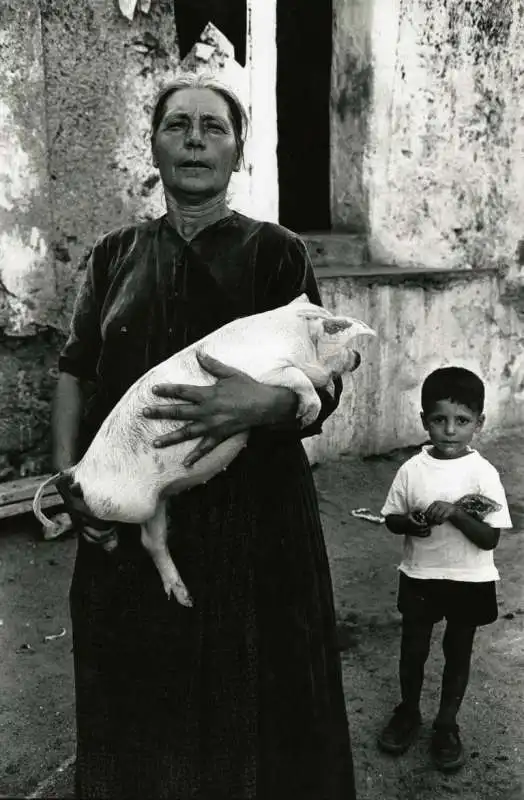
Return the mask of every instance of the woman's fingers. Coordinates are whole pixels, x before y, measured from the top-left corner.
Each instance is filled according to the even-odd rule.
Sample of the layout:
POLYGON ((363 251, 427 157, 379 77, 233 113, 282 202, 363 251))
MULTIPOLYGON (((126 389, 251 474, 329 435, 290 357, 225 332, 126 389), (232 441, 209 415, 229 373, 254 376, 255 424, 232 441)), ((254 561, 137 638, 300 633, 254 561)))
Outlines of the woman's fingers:
POLYGON ((153 394, 159 397, 170 399, 180 399, 189 401, 195 403, 200 403, 209 398, 213 392, 213 388, 208 386, 196 386, 184 384, 160 384, 152 387, 153 394))
POLYGON ((227 365, 220 361, 200 351, 197 351, 196 355, 200 365, 205 371, 220 379, 240 375, 246 375, 243 372, 227 365))
POLYGON ((204 423, 189 423, 175 430, 156 438, 153 442, 154 447, 158 448, 162 448, 203 436, 206 431, 208 426, 204 423))
POLYGON ((186 458, 183 463, 186 468, 192 467, 195 463, 221 443, 224 439, 223 437, 213 436, 207 436, 202 438, 201 442, 194 448, 186 458))
MULTIPOLYGON (((168 446, 173 445, 196 438, 203 437, 202 441, 198 445, 198 452, 203 448, 202 455, 210 451, 218 443, 228 438, 242 429, 232 420, 219 416, 214 416, 194 422, 190 422, 174 431, 170 432, 158 437, 153 442, 154 446, 162 448, 168 446)), ((195 461, 202 456, 197 455, 195 461)))
POLYGON ((150 419, 188 420, 200 419, 206 416, 206 412, 199 406, 193 403, 177 403, 179 404, 151 406, 143 409, 143 415, 150 419))

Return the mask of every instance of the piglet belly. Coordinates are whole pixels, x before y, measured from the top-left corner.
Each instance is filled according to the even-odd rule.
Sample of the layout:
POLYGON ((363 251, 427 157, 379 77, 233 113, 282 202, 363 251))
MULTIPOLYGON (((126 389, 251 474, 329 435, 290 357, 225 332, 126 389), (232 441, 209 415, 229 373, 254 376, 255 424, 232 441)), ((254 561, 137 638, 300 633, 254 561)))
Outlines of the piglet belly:
POLYGON ((229 466, 246 444, 248 437, 248 432, 233 436, 221 443, 200 459, 191 468, 185 468, 182 463, 187 454, 196 446, 197 442, 193 441, 176 446, 171 449, 180 451, 174 461, 167 451, 164 457, 157 458, 158 471, 156 478, 158 490, 158 496, 163 498, 178 494, 197 485, 205 484, 229 466))

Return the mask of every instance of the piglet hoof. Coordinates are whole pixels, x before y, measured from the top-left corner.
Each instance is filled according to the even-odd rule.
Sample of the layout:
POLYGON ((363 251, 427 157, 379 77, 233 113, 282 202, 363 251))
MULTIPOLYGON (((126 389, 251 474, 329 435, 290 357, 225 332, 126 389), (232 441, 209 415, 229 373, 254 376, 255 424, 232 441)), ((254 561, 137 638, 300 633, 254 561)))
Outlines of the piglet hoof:
POLYGON ((166 593, 169 599, 172 593, 176 599, 183 607, 193 607, 193 601, 185 585, 181 582, 177 582, 165 586, 166 593))

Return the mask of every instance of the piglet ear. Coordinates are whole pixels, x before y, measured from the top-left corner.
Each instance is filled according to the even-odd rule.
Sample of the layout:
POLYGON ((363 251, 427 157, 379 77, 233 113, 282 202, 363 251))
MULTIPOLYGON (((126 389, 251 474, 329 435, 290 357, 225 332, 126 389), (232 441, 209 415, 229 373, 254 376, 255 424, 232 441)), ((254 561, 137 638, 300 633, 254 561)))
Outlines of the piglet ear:
POLYGON ((308 320, 331 319, 334 317, 330 312, 323 308, 310 303, 311 307, 307 309, 301 309, 296 312, 298 317, 303 318, 308 320))
POLYGON ((295 304, 310 303, 309 299, 306 293, 302 293, 302 294, 293 299, 289 304, 290 305, 295 304))
POLYGON ((347 331, 351 338, 361 335, 367 335, 376 336, 376 332, 365 323, 360 320, 347 317, 333 317, 322 320, 323 331, 327 335, 336 335, 343 331, 347 331))

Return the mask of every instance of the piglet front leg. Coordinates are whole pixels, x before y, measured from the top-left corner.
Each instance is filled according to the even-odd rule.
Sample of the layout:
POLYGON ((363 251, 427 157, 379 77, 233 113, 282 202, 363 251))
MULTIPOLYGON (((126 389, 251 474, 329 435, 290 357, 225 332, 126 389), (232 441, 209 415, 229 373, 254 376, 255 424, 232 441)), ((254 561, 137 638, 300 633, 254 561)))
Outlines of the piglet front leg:
POLYGON ((141 543, 152 559, 161 577, 168 599, 173 594, 180 604, 187 607, 193 607, 193 601, 171 557, 167 544, 167 525, 166 506, 165 502, 160 501, 154 516, 141 525, 141 543))
MULTIPOLYGON (((296 367, 287 366, 266 374, 261 379, 264 384, 288 388, 294 391, 297 395, 299 399, 297 415, 301 420, 302 427, 306 427, 315 422, 321 409, 321 402, 311 380, 303 371, 296 367)), ((329 378, 322 371, 323 379, 322 384, 325 384, 329 378)))

